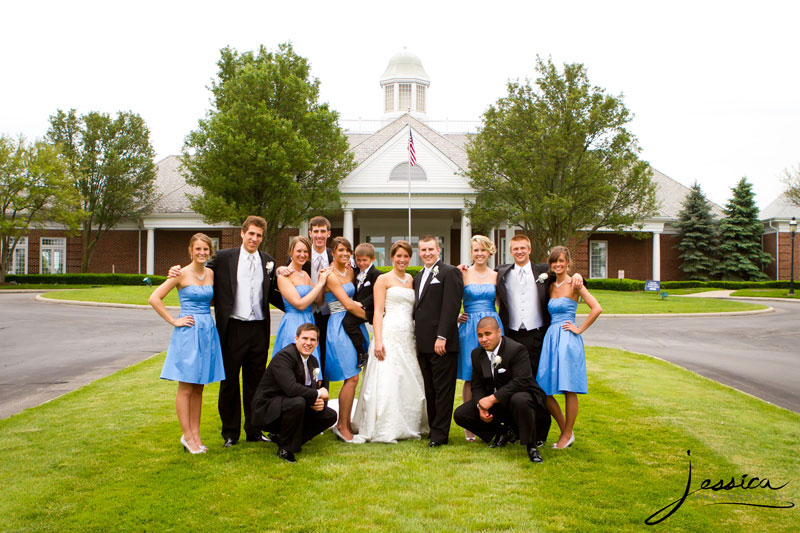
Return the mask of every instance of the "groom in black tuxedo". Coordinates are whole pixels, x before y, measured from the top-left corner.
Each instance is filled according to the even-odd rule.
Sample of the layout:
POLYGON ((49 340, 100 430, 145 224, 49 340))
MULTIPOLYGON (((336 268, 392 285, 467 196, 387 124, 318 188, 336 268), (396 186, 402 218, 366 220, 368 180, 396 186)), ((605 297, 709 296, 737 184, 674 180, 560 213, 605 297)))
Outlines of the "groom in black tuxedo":
POLYGON ((440 250, 437 238, 432 235, 424 235, 419 239, 418 253, 425 267, 413 280, 416 299, 414 310, 415 330, 418 358, 424 382, 428 418, 431 430, 429 446, 434 447, 447 444, 452 416, 457 374, 459 344, 457 324, 463 291, 463 281, 461 273, 457 268, 440 261, 440 250))
POLYGON ((542 419, 549 419, 550 415, 546 407, 546 395, 537 383, 531 372, 528 353, 522 345, 501 335, 498 323, 493 317, 485 317, 477 324, 477 334, 480 345, 471 354, 473 368, 472 387, 473 398, 457 408, 454 414, 455 422, 460 426, 472 432, 488 443, 492 441, 491 447, 503 446, 510 441, 512 435, 518 435, 522 444, 526 445, 528 456, 532 462, 541 463, 542 459, 536 447, 537 441, 545 439, 537 434, 537 427, 542 419))

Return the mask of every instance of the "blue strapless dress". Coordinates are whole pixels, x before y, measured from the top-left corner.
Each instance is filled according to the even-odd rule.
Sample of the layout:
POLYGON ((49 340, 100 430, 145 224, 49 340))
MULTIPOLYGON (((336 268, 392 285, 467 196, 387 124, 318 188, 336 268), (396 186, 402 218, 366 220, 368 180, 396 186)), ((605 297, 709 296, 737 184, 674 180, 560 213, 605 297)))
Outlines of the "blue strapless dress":
POLYGON ((161 375, 163 379, 203 385, 224 380, 225 376, 219 335, 210 311, 210 303, 213 296, 213 285, 191 285, 178 290, 180 305, 180 318, 191 314, 195 322, 192 327, 175 327, 172 335, 161 375))
MULTIPOLYGON (((295 308, 283 297, 285 311, 276 334, 275 340, 272 353, 273 357, 278 352, 288 345, 293 344, 296 334, 297 328, 304 323, 315 323, 311 304, 304 310, 299 310, 295 308)), ((295 287, 298 293, 301 298, 307 295, 314 288, 310 285, 297 285, 295 287)), ((320 361, 319 347, 314 350, 314 356, 320 361)), ((320 375, 319 379, 323 379, 320 375)))
MULTIPOLYGON (((343 328, 342 324, 346 311, 334 294, 329 292, 325 294, 325 301, 331 310, 327 328, 325 370, 325 378, 330 381, 343 381, 359 374, 359 370, 357 366, 357 354, 355 348, 343 328)), ((355 286, 351 281, 342 286, 348 297, 352 298, 355 292, 355 286)), ((367 328, 362 324, 362 332, 365 339, 369 339, 367 328)), ((369 341, 364 345, 364 353, 368 353, 369 341)))
POLYGON ((584 394, 588 391, 584 344, 581 336, 561 328, 562 324, 567 321, 575 322, 577 302, 567 297, 551 298, 548 303, 548 308, 552 321, 544 337, 538 372, 536 378, 538 383, 547 395, 553 395, 563 392, 572 392, 584 394))
POLYGON ((471 380, 472 372, 471 352, 479 346, 476 330, 478 322, 485 317, 490 316, 495 317, 503 333, 501 321, 495 309, 496 285, 491 283, 483 284, 475 284, 471 283, 464 286, 463 299, 464 312, 469 315, 468 321, 459 325, 459 353, 457 378, 466 381, 471 380))

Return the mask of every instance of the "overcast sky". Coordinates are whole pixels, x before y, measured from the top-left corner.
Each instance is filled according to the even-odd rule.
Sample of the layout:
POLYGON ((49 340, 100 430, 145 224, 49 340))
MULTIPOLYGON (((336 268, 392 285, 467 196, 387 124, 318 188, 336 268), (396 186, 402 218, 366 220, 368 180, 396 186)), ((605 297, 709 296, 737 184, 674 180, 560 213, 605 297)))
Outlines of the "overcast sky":
POLYGON ((697 179, 711 200, 724 205, 738 179, 745 175, 753 184, 762 209, 784 190, 780 178, 784 169, 800 164, 800 38, 797 30, 799 2, 597 1, 544 2, 466 1, 330 2, 80 1, 4 2, 0 22, 3 76, 0 85, 0 134, 42 137, 54 110, 76 108, 79 112, 131 110, 142 115, 149 127, 158 158, 179 153, 185 136, 210 107, 208 86, 215 73, 220 48, 229 45, 241 51, 291 41, 299 54, 308 58, 321 84, 322 97, 346 119, 379 119, 383 110, 379 79, 391 56, 405 48, 419 56, 431 79, 428 114, 429 119, 479 120, 486 107, 505 94, 508 79, 535 77, 535 56, 551 57, 557 63, 580 62, 586 65, 592 83, 620 95, 636 117, 630 126, 642 148, 642 156, 654 167, 687 186, 697 179))

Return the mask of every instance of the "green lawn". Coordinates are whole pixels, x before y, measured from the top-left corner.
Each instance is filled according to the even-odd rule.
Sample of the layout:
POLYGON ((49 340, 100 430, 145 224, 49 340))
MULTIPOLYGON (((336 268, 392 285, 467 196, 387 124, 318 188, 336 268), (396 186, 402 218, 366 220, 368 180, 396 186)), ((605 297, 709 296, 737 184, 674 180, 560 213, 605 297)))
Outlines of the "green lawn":
MULTIPOLYGON (((740 311, 766 308, 760 304, 711 299, 677 297, 671 294, 664 302, 658 294, 650 293, 597 290, 592 293, 600 301, 605 313, 613 314, 645 313, 690 313, 740 311)), ((44 297, 60 299, 136 304, 147 305, 147 300, 152 291, 149 287, 126 286, 78 289, 45 294, 44 297)), ((172 291, 165 300, 166 305, 178 305, 177 291, 172 291)), ((588 313, 588 306, 580 304, 578 313, 588 313)))
POLYGON ((754 297, 783 298, 792 298, 796 299, 800 298, 800 283, 798 283, 793 296, 790 297, 788 293, 789 289, 744 289, 738 290, 732 293, 731 296, 754 297))
POLYGON ((648 516, 678 498, 686 487, 689 449, 693 468, 692 490, 699 487, 703 479, 741 479, 742 474, 769 478, 773 486, 793 481, 781 491, 738 490, 690 496, 678 511, 659 526, 670 531, 793 531, 798 523, 798 509, 773 509, 728 505, 708 505, 699 495, 743 501, 764 497, 797 503, 800 498, 800 464, 797 460, 797 444, 800 440, 800 416, 720 385, 665 362, 619 350, 589 348, 588 359, 590 395, 582 396, 574 446, 564 452, 543 448, 544 465, 531 464, 519 445, 493 450, 479 443, 466 443, 459 428, 453 425, 450 446, 431 450, 418 441, 389 445, 348 445, 336 441, 329 431, 307 444, 294 466, 277 459, 274 445, 242 443, 229 450, 222 449, 216 405, 217 386, 209 386, 204 397, 203 435, 211 450, 205 455, 191 456, 181 451, 174 404, 175 383, 158 380, 163 354, 41 406, 0 422, 0 514, 6 531, 198 530, 309 531, 641 531, 648 516))

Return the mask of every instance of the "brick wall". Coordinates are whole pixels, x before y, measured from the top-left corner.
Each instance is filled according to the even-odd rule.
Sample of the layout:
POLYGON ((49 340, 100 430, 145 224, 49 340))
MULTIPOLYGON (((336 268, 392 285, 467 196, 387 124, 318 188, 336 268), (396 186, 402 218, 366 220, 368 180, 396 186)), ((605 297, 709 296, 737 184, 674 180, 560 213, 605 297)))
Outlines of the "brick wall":
MULTIPOLYGON (((773 262, 765 266, 764 271, 767 276, 771 279, 780 279, 776 277, 777 266, 776 261, 776 239, 778 234, 774 233, 769 234, 764 234, 762 237, 762 249, 773 258, 773 262)), ((788 267, 787 269, 787 275, 788 273, 788 267)))
MULTIPOLYGON (((777 268, 778 268, 779 279, 783 280, 787 280, 791 279, 792 270, 790 264, 792 249, 792 239, 790 233, 779 233, 779 251, 780 263, 777 268)), ((794 245, 794 280, 798 281, 798 266, 800 263, 800 235, 796 235, 794 245)), ((775 269, 774 261, 772 265, 773 273, 775 269)))

